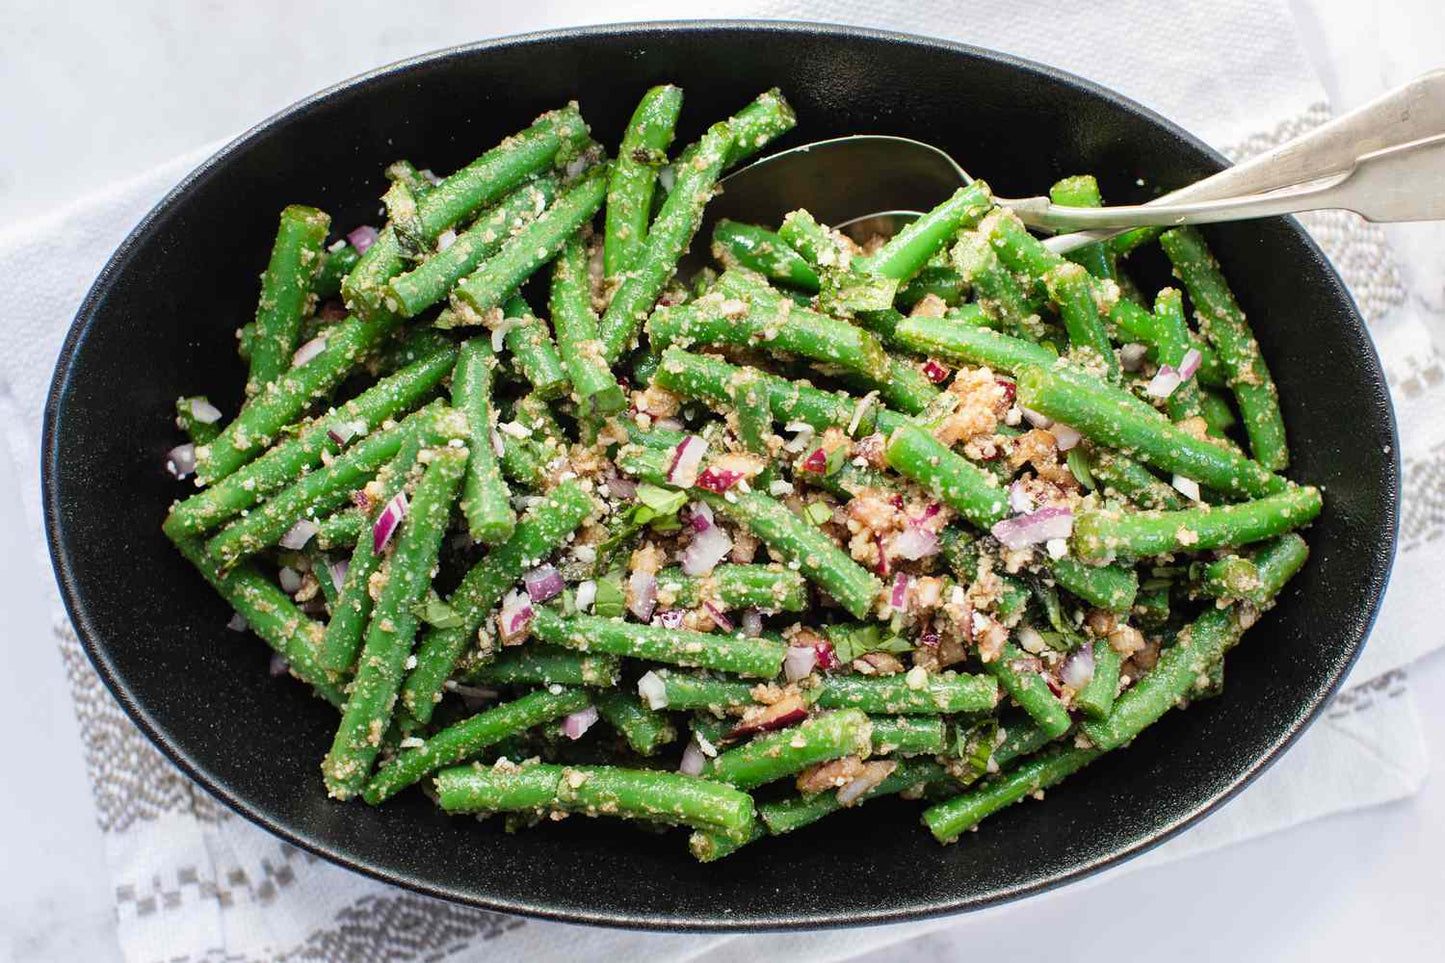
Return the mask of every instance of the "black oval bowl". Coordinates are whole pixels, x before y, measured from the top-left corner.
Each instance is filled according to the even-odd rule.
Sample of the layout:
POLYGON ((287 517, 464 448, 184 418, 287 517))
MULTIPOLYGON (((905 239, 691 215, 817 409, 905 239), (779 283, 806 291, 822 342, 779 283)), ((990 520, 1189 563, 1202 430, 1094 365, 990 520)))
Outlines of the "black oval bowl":
MULTIPOLYGON (((1111 754, 1035 803, 1010 808, 957 845, 940 848, 919 824, 919 804, 886 800, 704 866, 691 861, 680 832, 661 836, 583 817, 511 836, 497 822, 447 818, 417 792, 378 808, 328 802, 317 769, 333 733, 335 712, 291 682, 268 678, 266 647, 224 628, 229 612, 162 537, 159 525, 178 488, 160 470, 163 453, 178 441, 171 410, 176 396, 207 390, 224 410, 234 412, 242 379, 233 332, 251 316, 279 207, 295 201, 328 208, 338 226, 375 221, 384 165, 399 156, 449 171, 544 110, 577 97, 599 140, 613 144, 642 90, 665 80, 687 88, 683 143, 766 87, 781 86, 801 117, 785 144, 856 132, 894 133, 937 143, 1007 196, 1039 193, 1061 175, 1095 171, 1112 202, 1145 200, 1135 180, 1175 187, 1221 168, 1223 159, 1183 131, 1127 100, 1071 76, 1009 57, 942 41, 818 25, 682 23, 581 29, 507 39, 428 55, 345 83, 286 110, 229 145, 169 194, 119 248, 84 302, 60 357, 47 410, 43 454, 46 521, 56 572, 73 621, 100 674, 140 727, 184 770, 244 816, 316 854, 386 881, 475 906, 572 921, 663 928, 729 929, 877 923, 978 908, 1074 880, 1161 843, 1237 792, 1280 754, 1318 712, 1356 656, 1374 617, 1393 556, 1399 471, 1393 415, 1377 357, 1349 295, 1316 246, 1293 221, 1281 219, 1210 229, 1210 238, 1254 325, 1277 379, 1294 452, 1293 477, 1325 487, 1328 507, 1309 535, 1315 557, 1230 660, 1225 695, 1168 716, 1125 750, 1111 754)), ((1158 285, 1165 272, 1139 257, 1158 285)))

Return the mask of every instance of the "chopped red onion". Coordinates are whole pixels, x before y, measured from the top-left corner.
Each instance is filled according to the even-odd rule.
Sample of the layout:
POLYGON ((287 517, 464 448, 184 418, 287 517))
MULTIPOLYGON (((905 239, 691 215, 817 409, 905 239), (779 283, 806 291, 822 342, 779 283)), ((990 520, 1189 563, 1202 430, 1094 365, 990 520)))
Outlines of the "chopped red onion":
POLYGON ((679 768, 680 773, 690 776, 700 776, 706 766, 706 757, 697 742, 694 740, 689 742, 683 754, 679 768))
POLYGON ((935 555, 939 550, 939 540, 935 532, 917 525, 910 525, 892 538, 889 546, 891 554, 895 557, 907 560, 916 560, 935 555))
POLYGON ((918 635, 918 641, 920 645, 930 648, 936 648, 941 640, 939 633, 930 625, 918 635))
POLYGON ((364 254, 378 239, 379 233, 375 227, 364 225, 353 230, 347 234, 347 240, 360 254, 364 254))
POLYGON ((1142 365, 1149 349, 1146 345, 1138 343, 1127 343, 1121 346, 1119 353, 1122 368, 1127 371, 1137 371, 1142 365))
POLYGON ((345 583, 347 575, 349 571, 349 560, 345 558, 329 562, 328 568, 333 584, 339 591, 345 583))
POLYGON ((1197 348, 1190 348, 1180 361, 1179 372, 1181 378, 1188 380, 1197 372, 1202 362, 1202 354, 1197 348))
POLYGON ((589 579, 582 582, 577 586, 574 600, 576 607, 579 611, 585 612, 590 610, 596 598, 597 584, 594 580, 589 579))
POLYGON ((1017 634, 1020 647, 1030 654, 1037 655, 1043 652, 1048 645, 1042 636, 1034 627, 1025 625, 1018 629, 1017 634))
POLYGON ((878 760, 864 764, 862 773, 838 789, 836 797, 838 802, 845 807, 850 806, 879 785, 893 772, 898 764, 893 760, 878 760))
POLYGON ((390 541, 396 529, 408 511, 409 505, 404 493, 398 492, 385 506, 373 526, 373 542, 374 554, 379 555, 390 541))
POLYGON ((910 576, 903 572, 899 572, 896 576, 890 592, 889 603, 895 610, 906 611, 908 603, 908 594, 911 582, 910 576))
POLYGON ((882 535, 875 533, 874 537, 879 559, 876 570, 881 575, 886 577, 890 574, 891 570, 889 563, 889 559, 882 535))
POLYGON ((792 683, 807 677, 818 663, 819 654, 815 646, 790 646, 786 651, 783 663, 783 667, 786 678, 792 683))
POLYGON ((929 381, 935 384, 939 384, 946 380, 951 372, 950 369, 933 359, 927 359, 922 367, 922 372, 929 381))
POLYGON ((826 472, 827 464, 827 452, 820 447, 813 450, 800 464, 800 470, 822 474, 826 472))
POLYGON ((529 571, 521 577, 531 601, 535 603, 542 603, 560 594, 564 587, 563 578, 556 568, 549 564, 544 564, 529 571))
POLYGON ((637 486, 635 480, 619 475, 612 475, 606 479, 605 484, 609 494, 615 498, 626 500, 632 499, 636 496, 637 486))
POLYGON ((696 483, 700 466, 707 450, 707 444, 700 436, 688 435, 676 447, 667 475, 668 483, 679 488, 690 488, 696 483))
POLYGON ((499 353, 504 350, 505 342, 505 335, 512 329, 521 323, 521 319, 513 318, 503 318, 491 330, 491 344, 494 352, 499 353))
POLYGON ((278 653, 274 653, 271 657, 268 669, 270 677, 278 677, 287 674, 290 668, 289 661, 283 656, 278 653))
POLYGON ((639 620, 645 622, 650 619, 656 606, 657 588, 657 579, 653 573, 641 570, 631 572, 628 585, 629 590, 628 609, 639 620))
POLYGON ((1043 508, 1032 513, 1008 518, 996 523, 990 533, 1008 548, 1016 550, 1043 543, 1054 538, 1067 538, 1071 535, 1073 526, 1073 512, 1066 508, 1043 508))
POLYGON ((186 478, 194 472, 196 467, 196 446, 191 443, 186 443, 173 448, 167 453, 165 465, 168 472, 178 480, 186 478))
POLYGON ((667 708, 668 702, 665 681, 653 671, 649 671, 639 678, 637 685, 639 695, 646 703, 650 709, 659 710, 667 708))
POLYGON ((1168 399, 1183 382, 1183 378, 1177 370, 1168 364, 1163 364, 1145 388, 1146 393, 1152 397, 1160 399, 1168 399))
POLYGON ((995 376, 995 383, 1004 389, 1005 401, 1007 405, 1012 406, 1015 399, 1017 390, 1015 382, 1007 378, 995 376))
POLYGON ((278 581, 282 590, 289 594, 293 595, 301 589, 302 579, 300 573, 288 566, 283 566, 278 573, 278 581))
POLYGON ((1171 485, 1178 491, 1194 501, 1200 501, 1202 497, 1198 482, 1181 475, 1176 474, 1172 476, 1171 485))
POLYGON ((742 630, 747 637, 756 638, 761 636, 763 629, 762 615, 757 609, 750 609, 744 612, 741 620, 742 630))
POLYGON ((1092 680, 1095 672, 1095 662, 1092 647, 1086 644, 1076 649, 1066 658, 1060 673, 1063 682, 1075 690, 1080 690, 1092 680))
POLYGON ((840 663, 830 642, 822 641, 811 646, 817 654, 817 666, 824 670, 830 670, 838 667, 840 663))
POLYGON ((678 629, 682 627, 685 619, 685 612, 680 609, 666 609, 657 614, 656 621, 664 627, 670 629, 678 629))
POLYGON ((682 430, 683 426, 682 422, 676 418, 672 417, 663 417, 655 420, 654 424, 656 428, 672 431, 682 430))
POLYGON ((570 714, 563 718, 562 729, 564 734, 571 740, 578 740, 598 721, 599 713, 595 706, 588 706, 587 708, 570 714))
POLYGON ((745 477, 742 472, 718 467, 707 467, 697 477, 696 486, 721 495, 745 477))
POLYGON ((1020 405, 1019 408, 1025 419, 1035 428, 1046 429, 1052 424, 1052 420, 1043 414, 1026 407, 1020 405))
POLYGON ((248 628, 248 621, 239 613, 233 613, 226 626, 229 630, 237 632, 245 632, 248 628))
POLYGON ((735 628, 734 624, 728 616, 720 609, 711 602, 704 601, 704 606, 715 623, 725 632, 731 632, 735 628))
POLYGON ((447 229, 437 236, 436 247, 438 252, 444 251, 451 247, 457 241, 457 232, 453 229, 447 229))
POLYGON ((310 340, 297 348, 292 357, 292 367, 295 368, 304 365, 325 350, 327 342, 326 337, 322 336, 310 340))
POLYGON ((796 421, 787 423, 784 427, 784 431, 795 432, 794 436, 784 445, 784 450, 793 453, 801 452, 810 443, 816 432, 812 425, 805 422, 796 421))
POLYGON ((793 694, 769 706, 741 722, 729 731, 726 738, 731 740, 769 731, 775 731, 803 721, 808 717, 807 707, 801 695, 793 694))
POLYGON ((327 434, 330 439, 340 445, 345 445, 356 433, 356 424, 353 422, 341 422, 328 429, 327 434))
POLYGON ((309 519, 301 519, 292 526, 279 540, 279 545, 284 548, 294 550, 302 549, 319 530, 318 523, 309 519))
POLYGON ((715 524, 715 518, 710 506, 701 502, 694 502, 689 509, 689 521, 694 531, 700 533, 706 531, 715 524))
POLYGON ((499 616, 499 628, 503 644, 514 644, 528 636, 535 613, 528 595, 521 591, 513 590, 504 598, 499 616))
POLYGON ((494 426, 489 432, 492 449, 496 457, 500 458, 504 456, 505 452, 505 444, 500 434, 494 426))
POLYGON ((191 398, 189 405, 192 416, 198 423, 213 424, 220 420, 222 414, 220 410, 203 398, 191 398))
MULTIPOLYGON (((705 576, 711 574, 716 565, 724 559, 733 549, 733 543, 726 531, 719 526, 710 524, 706 529, 695 533, 681 557, 681 567, 684 573, 692 577, 705 576)), ((697 525, 700 514, 695 512, 693 524, 697 525)))
POLYGON ((1009 486, 1009 508, 1016 513, 1026 514, 1034 510, 1036 506, 1035 500, 1021 480, 1016 480, 1009 486))
POLYGON ((1080 432, 1068 425, 1055 421, 1048 430, 1054 437, 1057 449, 1062 452, 1072 450, 1082 439, 1080 432))

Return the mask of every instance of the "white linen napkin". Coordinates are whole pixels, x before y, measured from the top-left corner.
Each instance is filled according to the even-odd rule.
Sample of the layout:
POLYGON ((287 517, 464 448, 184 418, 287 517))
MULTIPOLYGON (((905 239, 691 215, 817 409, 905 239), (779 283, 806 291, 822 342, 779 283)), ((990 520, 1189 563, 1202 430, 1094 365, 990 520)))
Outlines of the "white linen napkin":
MULTIPOLYGON (((596 959, 628 954, 655 960, 746 960, 759 954, 758 938, 641 934, 540 922, 453 906, 364 879, 286 845, 224 809, 159 756, 104 690, 59 611, 56 632, 71 684, 116 894, 118 937, 127 960, 266 960, 286 957, 440 959, 489 950, 531 960, 596 959)), ((1408 687, 1407 664, 1442 643, 1430 593, 1445 556, 1445 423, 1437 417, 1445 400, 1445 365, 1411 308, 1384 234, 1356 218, 1329 213, 1308 220, 1360 301, 1388 372, 1399 416, 1406 485, 1400 554, 1382 615, 1351 684, 1290 753, 1236 800, 1176 840, 1083 885, 1101 885, 1113 875, 1262 835, 1313 818, 1411 795, 1424 777, 1425 753, 1408 687)), ((1279 1, 1224 0, 1178 6, 1164 20, 1147 0, 1101 0, 1084 8, 1057 7, 1044 17, 1019 17, 1016 2, 985 0, 962 7, 939 0, 847 0, 826 5, 800 2, 732 3, 726 12, 793 18, 822 18, 947 36, 1039 59, 1098 80, 1159 110, 1237 157, 1258 151, 1329 116, 1325 99, 1299 49, 1287 8, 1279 1), (1113 56, 1120 31, 1129 35, 1129 57, 1113 56)), ((0 422, 17 462, 37 560, 49 565, 40 528, 38 442, 45 391, 60 344, 83 294, 117 244, 166 190, 219 145, 209 145, 143 175, 92 194, 50 216, 0 230, 0 271, 16 307, 0 330, 0 422)), ((767 953, 800 960, 842 959, 927 932, 966 932, 966 918, 820 934, 767 936, 767 953)), ((628 4, 628 15, 666 15, 669 5, 628 4)))

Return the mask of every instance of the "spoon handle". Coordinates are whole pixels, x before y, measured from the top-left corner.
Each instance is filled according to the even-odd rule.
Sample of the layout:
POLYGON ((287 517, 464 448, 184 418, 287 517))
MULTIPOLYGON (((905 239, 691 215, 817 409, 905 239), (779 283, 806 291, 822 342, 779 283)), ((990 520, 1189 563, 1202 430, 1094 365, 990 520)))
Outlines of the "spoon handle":
MULTIPOLYGON (((1435 69, 1303 135, 1245 161, 1151 201, 1150 205, 1215 200, 1276 191, 1325 174, 1349 169, 1359 156, 1445 132, 1445 71, 1435 69)), ((1047 247, 1059 254, 1118 234, 1122 229, 1101 229, 1055 236, 1044 241, 1047 247)))

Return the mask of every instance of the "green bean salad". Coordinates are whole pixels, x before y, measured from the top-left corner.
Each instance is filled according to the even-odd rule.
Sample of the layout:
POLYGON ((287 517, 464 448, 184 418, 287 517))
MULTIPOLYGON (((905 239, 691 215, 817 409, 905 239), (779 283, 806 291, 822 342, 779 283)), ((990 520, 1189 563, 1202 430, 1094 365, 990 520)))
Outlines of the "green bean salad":
MULTIPOLYGON (((682 90, 665 85, 646 91, 611 158, 573 103, 546 114, 445 178, 400 159, 386 170, 385 226, 357 226, 332 243, 329 215, 301 204, 283 209, 254 320, 237 333, 248 374, 243 405, 230 420, 203 395, 179 399, 176 423, 190 438, 167 454, 167 469, 198 488, 172 506, 163 531, 235 612, 231 628, 255 633, 273 649, 272 674, 294 676, 339 712, 320 776, 332 798, 381 805, 400 792, 423 791, 448 813, 502 814, 508 830, 580 812, 690 828, 690 852, 706 861, 888 794, 921 800, 923 824, 943 843, 1127 743, 1169 710, 1220 691, 1225 656, 1307 559, 1300 530, 1322 510, 1320 491, 1285 479, 1288 451, 1274 383, 1245 317, 1198 230, 1140 229, 1059 257, 975 181, 893 237, 852 240, 799 209, 774 226, 719 221, 709 239, 715 264, 688 278, 677 273, 722 175, 796 125, 783 94, 769 90, 673 154, 682 90), (1158 242, 1181 284, 1147 298, 1124 270, 1131 251, 1158 242)), ((1052 186, 1058 203, 1101 205, 1096 179, 1082 174, 1052 186)))

